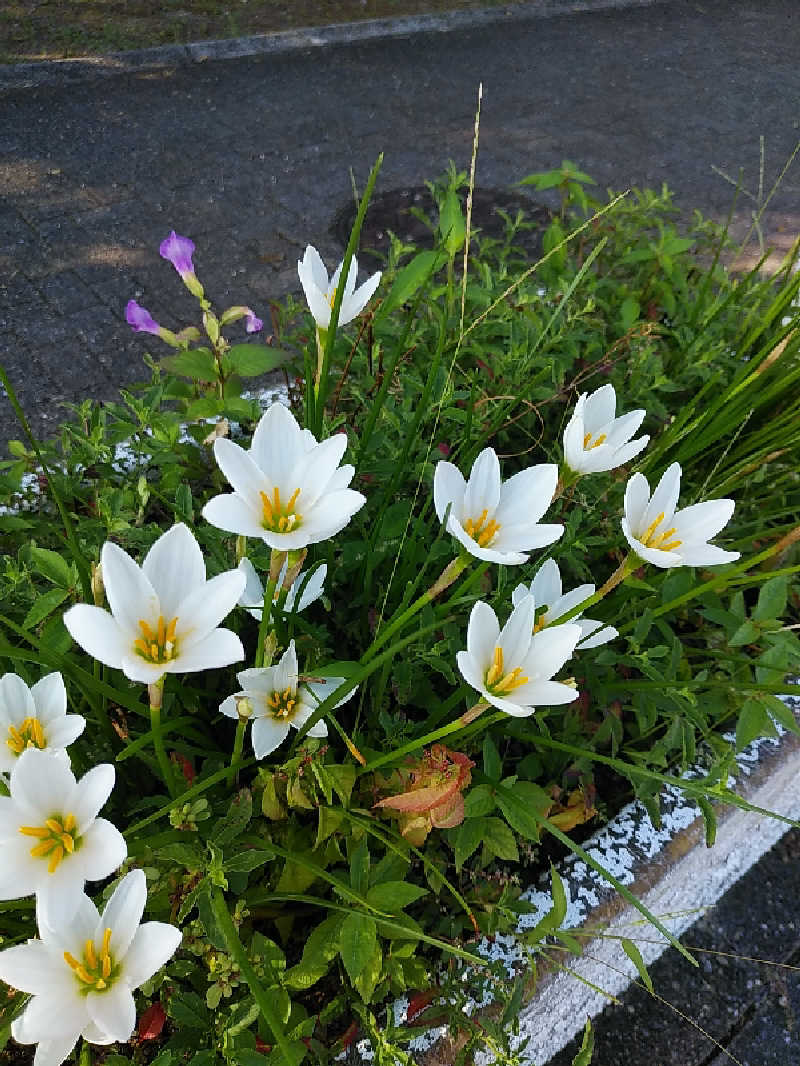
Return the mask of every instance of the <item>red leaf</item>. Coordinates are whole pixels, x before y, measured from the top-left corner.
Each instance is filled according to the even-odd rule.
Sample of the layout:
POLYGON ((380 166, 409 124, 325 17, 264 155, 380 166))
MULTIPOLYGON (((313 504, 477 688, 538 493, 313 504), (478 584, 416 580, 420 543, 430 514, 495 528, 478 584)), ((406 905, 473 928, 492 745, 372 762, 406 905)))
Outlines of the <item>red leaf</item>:
POLYGON ((410 1000, 407 1011, 407 1022, 409 1023, 429 1005, 436 995, 437 989, 430 989, 423 992, 419 992, 413 995, 410 1000))
POLYGON ((166 1020, 166 1013, 161 1003, 156 1001, 147 1008, 142 1014, 139 1020, 138 1027, 138 1033, 141 1040, 153 1040, 158 1038, 162 1030, 166 1020))
POLYGON ((357 1021, 353 1021, 348 1028, 337 1041, 341 1046, 343 1050, 347 1050, 357 1036, 359 1030, 357 1021))

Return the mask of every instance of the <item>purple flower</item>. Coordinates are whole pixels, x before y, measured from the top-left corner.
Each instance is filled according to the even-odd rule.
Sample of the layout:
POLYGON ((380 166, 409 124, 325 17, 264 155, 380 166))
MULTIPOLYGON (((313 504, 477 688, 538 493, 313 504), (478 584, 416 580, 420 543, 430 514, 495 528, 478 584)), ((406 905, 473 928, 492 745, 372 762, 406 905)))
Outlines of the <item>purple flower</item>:
POLYGON ((191 239, 177 235, 173 229, 168 238, 160 243, 160 255, 171 263, 183 279, 186 275, 194 276, 194 269, 192 255, 195 249, 195 244, 191 239))
POLYGON ((125 318, 128 323, 136 332, 147 332, 159 336, 161 328, 148 311, 140 305, 134 300, 130 300, 126 306, 125 318))
POLYGON ((245 329, 247 333, 255 333, 261 331, 263 327, 263 321, 255 315, 253 311, 249 309, 247 309, 245 329))

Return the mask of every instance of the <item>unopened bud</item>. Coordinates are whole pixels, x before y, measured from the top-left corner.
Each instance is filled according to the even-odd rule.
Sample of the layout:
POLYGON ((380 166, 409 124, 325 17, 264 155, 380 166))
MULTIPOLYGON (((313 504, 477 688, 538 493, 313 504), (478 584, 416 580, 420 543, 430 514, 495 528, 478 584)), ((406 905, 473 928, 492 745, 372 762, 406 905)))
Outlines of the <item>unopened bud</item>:
POLYGON ((253 716, 254 710, 252 702, 247 696, 237 696, 235 699, 237 712, 240 720, 242 721, 246 721, 253 716))
POLYGON ((203 312, 203 324, 206 332, 213 345, 218 342, 220 335, 220 325, 218 320, 211 310, 203 312))
POLYGON ((91 587, 94 604, 99 607, 103 605, 104 601, 104 588, 101 564, 97 564, 91 563, 91 587))

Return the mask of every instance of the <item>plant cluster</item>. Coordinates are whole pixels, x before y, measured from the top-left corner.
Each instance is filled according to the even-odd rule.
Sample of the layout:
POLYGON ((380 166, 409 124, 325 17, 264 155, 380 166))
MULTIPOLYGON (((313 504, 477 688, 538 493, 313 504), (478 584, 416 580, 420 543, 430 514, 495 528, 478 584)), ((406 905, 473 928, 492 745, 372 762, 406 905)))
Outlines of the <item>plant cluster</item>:
MULTIPOLYGON (((385 270, 357 287, 356 244, 379 166, 371 174, 343 262, 331 279, 312 246, 297 266, 309 309, 274 305, 266 343, 228 341, 230 325, 259 335, 265 323, 244 305, 216 312, 194 270, 192 241, 172 232, 160 249, 198 302, 200 325, 169 330, 131 300, 127 322, 173 349, 149 363, 152 379, 113 405, 79 404, 57 443, 15 442, 0 469, 3 605, 0 616, 1 842, 2 978, 11 988, 0 1014, 1 1039, 37 1045, 35 1066, 58 1066, 72 1054, 112 1066, 255 1066, 328 1062, 367 1039, 378 1063, 410 1063, 409 1043, 434 1024, 453 1026, 455 1062, 481 1047, 512 1066, 509 1034, 531 974, 510 982, 486 949, 532 908, 522 892, 530 873, 570 849, 617 884, 580 845, 585 829, 633 792, 656 820, 663 784, 683 786, 699 804, 712 842, 715 800, 747 806, 731 786, 735 752, 758 736, 798 727, 779 695, 798 658, 796 542, 800 541, 798 276, 730 278, 719 262, 727 237, 698 217, 686 237, 676 233, 668 191, 593 200, 588 178, 569 163, 526 183, 562 192, 536 264, 525 263, 514 244, 525 217, 509 218, 504 242, 475 236, 456 170, 432 187, 439 206, 432 251, 393 242, 385 270), (245 381, 283 366, 287 392, 263 411, 245 381), (495 1001, 494 1011, 468 1018, 464 971, 477 1001, 495 1001), (705 774, 681 778, 705 743, 705 774), (404 995, 407 1009, 399 1021, 385 1001, 404 995)), ((567 899, 554 871, 552 911, 525 935, 532 970, 577 942, 561 929, 567 899)), ((590 1030, 576 1064, 591 1058, 590 1030)), ((635 905, 671 941, 658 917, 635 905)))

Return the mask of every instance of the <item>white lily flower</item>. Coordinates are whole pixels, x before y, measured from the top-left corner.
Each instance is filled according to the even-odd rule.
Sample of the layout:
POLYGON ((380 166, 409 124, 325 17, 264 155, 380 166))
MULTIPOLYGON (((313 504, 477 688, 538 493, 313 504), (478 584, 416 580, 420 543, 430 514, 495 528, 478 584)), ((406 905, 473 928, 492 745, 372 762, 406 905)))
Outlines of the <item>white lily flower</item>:
POLYGON ((534 634, 535 600, 528 594, 516 605, 501 631, 495 611, 483 601, 476 602, 472 609, 467 630, 467 650, 457 652, 457 664, 464 679, 492 705, 512 716, 530 716, 538 704, 552 705, 572 702, 579 695, 575 687, 550 680, 571 656, 581 635, 580 626, 570 623, 554 626, 534 634))
POLYGON ((626 487, 622 525, 623 532, 634 552, 642 559, 663 568, 685 565, 696 566, 719 565, 737 560, 741 553, 724 550, 706 542, 720 531, 731 518, 735 505, 733 500, 725 499, 704 502, 676 511, 680 488, 681 466, 676 462, 667 469, 651 497, 648 482, 642 474, 637 473, 632 476, 626 487))
POLYGON ((103 763, 90 770, 78 782, 64 760, 49 752, 33 748, 22 751, 10 775, 9 796, 0 797, 0 849, 4 858, 0 868, 0 899, 9 900, 36 894, 37 912, 46 923, 59 925, 68 922, 86 881, 103 879, 112 873, 127 856, 127 846, 120 832, 108 820, 96 817, 111 793, 115 778, 114 765, 103 763))
POLYGON ((563 534, 563 526, 559 524, 538 524, 553 499, 558 481, 558 467, 553 464, 540 464, 518 472, 502 484, 499 460, 494 450, 487 446, 476 459, 467 483, 456 466, 446 461, 439 461, 434 476, 434 504, 438 518, 442 521, 449 505, 450 510, 446 528, 476 558, 510 565, 527 562, 528 555, 523 553, 551 544, 563 534))
MULTIPOLYGON (((343 265, 341 262, 329 281, 327 270, 317 250, 308 244, 302 260, 298 261, 298 274, 311 312, 319 329, 325 330, 329 328, 332 310, 343 265)), ((341 327, 354 319, 363 309, 376 290, 381 278, 381 272, 376 272, 356 290, 355 286, 358 274, 357 259, 353 256, 350 266, 340 308, 338 323, 341 327)))
POLYGON ((11 773, 22 751, 32 748, 50 751, 69 762, 65 750, 83 732, 86 722, 82 716, 67 714, 67 695, 62 676, 59 672, 53 672, 40 679, 30 688, 16 673, 8 673, 0 677, 0 742, 5 738, 5 744, 0 743, 0 773, 11 773))
MULTIPOLYGON (((253 718, 251 739, 256 758, 260 760, 277 748, 288 735, 290 726, 299 729, 313 713, 319 704, 346 680, 341 677, 319 677, 300 683, 293 639, 277 665, 272 667, 248 669, 236 674, 242 690, 223 701, 219 708, 220 712, 231 718, 240 719, 239 701, 247 700, 248 715, 253 718)), ((327 736, 327 727, 323 719, 309 729, 308 735, 319 738, 327 736)), ((340 706, 354 695, 354 687, 335 706, 340 706)))
POLYGON ((253 435, 251 446, 247 451, 228 439, 220 438, 213 444, 216 461, 235 492, 214 497, 203 508, 203 516, 212 524, 226 531, 262 539, 271 548, 284 551, 299 549, 336 535, 366 501, 362 494, 348 488, 355 471, 352 465, 339 466, 347 446, 347 436, 337 433, 319 444, 310 431, 301 429, 291 412, 280 403, 275 403, 262 416, 253 435))
MULTIPOLYGON (((290 612, 300 612, 322 597, 324 584, 327 573, 327 564, 322 564, 314 570, 307 581, 307 572, 301 571, 289 589, 285 602, 285 611, 290 612)), ((257 620, 261 621, 264 596, 264 588, 253 564, 245 557, 239 562, 239 570, 246 576, 246 583, 238 604, 243 607, 257 620)), ((277 582, 274 599, 276 601, 284 581, 288 566, 288 560, 283 563, 277 582)))
POLYGON ((101 1045, 129 1041, 137 1019, 132 991, 151 978, 176 951, 183 937, 179 929, 160 921, 140 924, 148 894, 143 870, 134 870, 127 874, 116 887, 101 915, 88 896, 80 892, 75 913, 68 922, 39 923, 40 938, 0 951, 0 978, 12 987, 32 996, 21 1016, 12 1023, 12 1037, 21 1044, 37 1044, 33 1066, 61 1066, 81 1036, 88 1042, 101 1045))
POLYGON ((616 403, 615 390, 611 384, 606 384, 590 394, 582 393, 563 435, 563 444, 566 464, 574 473, 587 474, 610 470, 631 460, 645 448, 650 439, 648 434, 631 441, 647 413, 641 408, 620 417, 615 417, 616 403))
POLYGON ((101 555, 103 580, 111 611, 87 604, 75 605, 64 614, 64 623, 74 640, 92 656, 110 667, 120 669, 132 680, 148 684, 156 683, 165 673, 194 672, 228 665, 244 658, 244 649, 237 634, 217 626, 236 604, 244 588, 245 576, 237 570, 226 571, 207 581, 204 558, 195 537, 184 524, 177 524, 161 536, 148 551, 141 567, 122 549, 110 541, 104 544, 101 555))
MULTIPOLYGON (((533 632, 539 632, 555 620, 564 615, 595 593, 595 585, 591 583, 584 584, 566 594, 562 594, 562 583, 558 564, 550 558, 539 569, 530 585, 519 584, 512 593, 512 603, 516 608, 527 595, 533 596, 537 609, 546 608, 536 619, 533 632)), ((586 650, 607 643, 619 634, 613 626, 605 626, 601 621, 582 617, 582 612, 569 620, 579 626, 582 634, 575 650, 586 650)))

